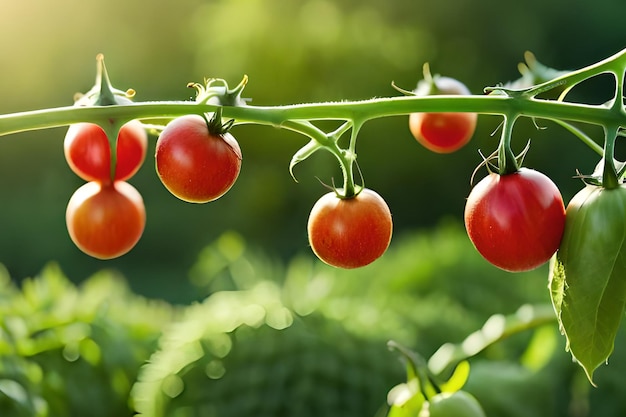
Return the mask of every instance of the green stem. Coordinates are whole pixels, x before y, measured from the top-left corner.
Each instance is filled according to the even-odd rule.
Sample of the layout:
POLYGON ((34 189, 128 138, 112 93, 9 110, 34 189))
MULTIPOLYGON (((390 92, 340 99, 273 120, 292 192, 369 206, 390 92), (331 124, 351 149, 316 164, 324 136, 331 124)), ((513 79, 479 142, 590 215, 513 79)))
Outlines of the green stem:
POLYGON ((602 180, 602 187, 609 189, 617 188, 620 184, 616 167, 615 165, 614 152, 615 143, 619 126, 607 126, 605 128, 604 161, 602 180))
MULTIPOLYGON (((344 195, 347 199, 357 195, 358 193, 354 179, 354 165, 356 162, 356 141, 361 127, 363 123, 362 121, 355 121, 353 125, 349 145, 347 150, 343 152, 344 160, 342 164, 344 171, 344 195)), ((363 183, 360 187, 364 187, 363 183)))
POLYGON ((515 96, 535 97, 543 93, 551 90, 557 87, 564 87, 564 90, 559 99, 563 100, 572 87, 583 81, 601 74, 608 73, 615 73, 623 69, 626 65, 626 48, 610 57, 598 62, 578 70, 565 72, 558 71, 563 74, 554 78, 526 89, 518 90, 511 90, 495 88, 491 88, 488 90, 497 90, 506 91, 508 95, 515 96))
MULTIPOLYGON (((522 116, 575 121, 598 125, 613 123, 626 126, 626 114, 618 114, 603 106, 540 100, 517 99, 500 96, 442 96, 377 98, 363 101, 318 103, 278 106, 259 106, 223 107, 223 117, 236 119, 238 123, 254 123, 280 127, 290 120, 353 120, 360 117, 363 122, 376 118, 405 115, 415 112, 466 112, 497 115, 508 114, 515 110, 522 116)), ((25 131, 64 126, 84 121, 100 123, 112 118, 125 122, 135 119, 166 119, 189 114, 200 114, 214 111, 218 106, 191 102, 161 101, 159 102, 138 102, 127 105, 120 105, 85 107, 70 106, 0 115, 0 136, 25 131)))
MULTIPOLYGON (((602 184, 605 188, 610 189, 617 188, 620 184, 619 176, 615 164, 614 153, 615 143, 621 127, 619 124, 604 124, 605 137, 604 148, 604 162, 602 180, 602 184)), ((613 72, 616 84, 616 91, 615 96, 608 110, 617 115, 624 115, 623 93, 624 73, 624 69, 616 68, 613 72)))
POLYGON ((500 176, 514 173, 519 170, 517 159, 511 147, 511 138, 514 124, 517 118, 517 115, 505 115, 503 125, 503 129, 498 149, 498 167, 500 176))
POLYGON ((552 119, 551 121, 555 122, 568 131, 573 134, 577 137, 585 144, 591 149, 599 155, 602 156, 604 151, 602 146, 599 145, 591 138, 581 130, 567 122, 557 119, 552 119))
POLYGON ((120 129, 122 125, 115 121, 112 121, 104 125, 100 125, 103 129, 107 137, 109 142, 110 154, 110 180, 113 182, 115 178, 116 169, 117 165, 117 138, 118 138, 120 129))
POLYGON ((340 193, 342 198, 351 198, 358 194, 354 180, 353 166, 356 159, 355 148, 356 136, 360 127, 350 122, 346 122, 333 132, 327 134, 308 121, 288 121, 281 125, 282 127, 309 137, 321 145, 328 151, 335 156, 339 163, 341 168, 344 181, 343 188, 340 193), (347 150, 341 149, 338 144, 338 138, 352 127, 351 143, 347 150))

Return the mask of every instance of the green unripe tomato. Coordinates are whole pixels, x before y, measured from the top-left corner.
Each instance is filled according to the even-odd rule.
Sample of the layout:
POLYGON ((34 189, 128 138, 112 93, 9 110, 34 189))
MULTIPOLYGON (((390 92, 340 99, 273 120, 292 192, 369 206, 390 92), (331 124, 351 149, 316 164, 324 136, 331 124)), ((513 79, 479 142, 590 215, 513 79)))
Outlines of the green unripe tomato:
POLYGON ((472 395, 465 391, 458 391, 453 393, 440 393, 431 398, 430 401, 425 403, 418 417, 486 417, 485 413, 477 399, 472 395))

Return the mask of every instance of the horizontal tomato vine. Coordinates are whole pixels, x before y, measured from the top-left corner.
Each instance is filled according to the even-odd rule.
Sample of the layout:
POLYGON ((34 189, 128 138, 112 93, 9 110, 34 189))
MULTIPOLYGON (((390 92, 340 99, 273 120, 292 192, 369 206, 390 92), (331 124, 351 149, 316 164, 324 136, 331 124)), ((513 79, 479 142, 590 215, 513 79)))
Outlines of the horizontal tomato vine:
MULTIPOLYGON (((539 100, 522 96, 472 96, 389 97, 358 101, 351 101, 274 106, 255 106, 251 105, 238 107, 223 106, 223 117, 236 119, 238 123, 252 123, 300 130, 292 125, 285 125, 288 121, 305 120, 357 120, 361 122, 383 117, 408 115, 413 112, 471 112, 494 115, 517 114, 521 116, 574 121, 598 125, 615 124, 626 125, 626 113, 604 106, 548 100, 539 100)), ((165 119, 190 114, 201 114, 215 111, 219 106, 215 105, 181 101, 156 101, 154 102, 134 102, 133 104, 92 107, 80 107, 68 106, 0 115, 0 135, 7 135, 26 131, 65 126, 71 124, 81 122, 103 123, 112 118, 122 121, 129 121, 135 119, 165 119)))

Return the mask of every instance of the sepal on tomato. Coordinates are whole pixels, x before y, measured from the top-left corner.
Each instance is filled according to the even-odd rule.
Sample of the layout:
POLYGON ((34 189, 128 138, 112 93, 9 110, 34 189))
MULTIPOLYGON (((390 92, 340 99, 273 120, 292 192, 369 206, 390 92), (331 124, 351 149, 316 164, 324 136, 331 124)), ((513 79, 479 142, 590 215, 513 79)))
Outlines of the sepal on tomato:
POLYGON ((124 91, 114 88, 111 83, 105 66, 103 53, 96 56, 97 66, 96 80, 94 86, 87 92, 83 94, 78 94, 74 97, 76 106, 95 106, 118 105, 123 105, 132 103, 132 98, 135 94, 135 90, 131 89, 124 91))
POLYGON ((191 88, 197 89, 196 102, 202 104, 211 104, 221 106, 245 106, 247 103, 247 99, 242 98, 241 95, 248 82, 248 78, 245 74, 240 83, 235 88, 230 89, 227 82, 223 79, 215 78, 210 78, 205 80, 204 84, 198 83, 189 83, 187 86, 191 88))
POLYGON ((443 95, 470 95, 471 93, 465 84, 453 78, 439 75, 439 74, 431 75, 429 64, 425 63, 423 67, 423 79, 419 81, 417 87, 414 92, 416 96, 443 95))
POLYGON ((400 87, 392 82, 392 87, 401 93, 407 96, 419 96, 417 97, 436 95, 469 95, 472 93, 465 84, 456 79, 438 74, 433 75, 431 74, 429 64, 425 63, 423 66, 423 79, 420 80, 414 90, 407 90, 400 87))
POLYGON ((206 122, 209 133, 213 135, 223 135, 229 132, 233 125, 235 121, 233 118, 223 123, 222 116, 222 109, 220 106, 215 112, 211 113, 206 113, 202 115, 206 122))

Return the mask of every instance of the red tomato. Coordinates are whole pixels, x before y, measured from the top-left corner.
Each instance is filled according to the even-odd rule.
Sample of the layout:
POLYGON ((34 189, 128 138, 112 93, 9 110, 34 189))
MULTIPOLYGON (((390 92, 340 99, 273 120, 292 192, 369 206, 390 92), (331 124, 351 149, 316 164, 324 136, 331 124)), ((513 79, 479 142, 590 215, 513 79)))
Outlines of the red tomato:
MULTIPOLYGON (((103 129, 99 125, 88 123, 79 123, 70 126, 64 140, 64 151, 66 159, 72 171, 85 180, 92 181, 109 182, 111 178, 111 157, 109 141, 103 129)), ((139 170, 145 158, 147 149, 147 134, 141 123, 137 121, 132 121, 122 126, 118 135, 117 142, 115 180, 122 181, 129 179, 139 170)))
MULTIPOLYGON (((473 135, 477 124, 477 113, 457 113, 443 112, 441 113, 412 113, 409 117, 409 127, 412 134, 417 141, 429 150, 439 153, 450 153, 459 149, 468 143, 473 135)), ((422 81, 415 92, 419 96, 435 94, 456 95, 467 95, 471 94, 468 88, 458 80, 448 77, 437 76, 432 79, 422 81)))
POLYGON ((139 192, 127 182, 118 181, 113 183, 102 184, 98 182, 89 182, 80 187, 72 196, 68 204, 66 212, 66 223, 69 234, 73 242, 85 253, 99 259, 109 259, 121 256, 133 248, 140 238, 144 229, 146 217, 143 200, 139 192))
POLYGON ((339 198, 334 191, 321 197, 313 207, 308 220, 308 238, 314 252, 321 260, 332 266, 349 269, 361 267, 369 264, 381 256, 389 246, 392 234, 392 220, 389 208, 381 196, 369 189, 363 189, 358 195, 352 198, 339 198))
POLYGON ((164 186, 174 195, 184 201, 196 203, 203 203, 215 200, 223 195, 232 187, 238 176, 241 168, 242 154, 238 143, 230 133, 217 134, 209 132, 206 120, 198 115, 186 115, 178 118, 169 123, 160 135, 156 145, 156 170, 164 186))
POLYGON ((472 190, 468 198, 464 215, 467 232, 476 249, 492 264, 504 270, 515 272, 531 270, 547 262, 559 247, 564 230, 565 220, 565 208, 560 192, 554 183, 546 176, 538 171, 522 168, 517 172, 505 175, 491 173, 477 184, 472 190))

